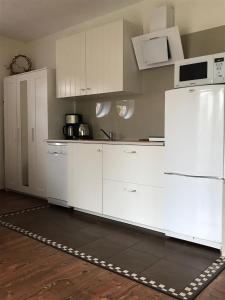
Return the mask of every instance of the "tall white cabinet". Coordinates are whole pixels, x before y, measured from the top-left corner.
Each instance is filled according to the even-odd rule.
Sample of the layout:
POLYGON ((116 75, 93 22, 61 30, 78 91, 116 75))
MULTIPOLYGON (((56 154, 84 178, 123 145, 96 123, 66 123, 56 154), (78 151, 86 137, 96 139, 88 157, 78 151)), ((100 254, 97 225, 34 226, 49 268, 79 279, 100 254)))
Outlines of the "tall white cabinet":
POLYGON ((5 144, 5 188, 42 197, 46 197, 46 145, 45 140, 49 138, 58 138, 62 137, 62 128, 65 114, 71 111, 72 107, 72 103, 59 101, 55 97, 55 71, 47 69, 43 69, 5 78, 4 83, 4 122, 5 144))

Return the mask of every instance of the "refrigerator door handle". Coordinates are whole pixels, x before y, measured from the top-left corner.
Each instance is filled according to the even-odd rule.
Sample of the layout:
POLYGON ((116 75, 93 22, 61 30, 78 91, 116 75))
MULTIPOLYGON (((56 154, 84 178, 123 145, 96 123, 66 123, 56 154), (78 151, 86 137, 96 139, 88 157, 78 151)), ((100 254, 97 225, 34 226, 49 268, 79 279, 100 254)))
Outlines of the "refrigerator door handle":
POLYGON ((165 175, 170 175, 179 176, 186 177, 197 178, 201 178, 212 179, 223 180, 224 178, 213 176, 201 176, 191 175, 178 173, 172 172, 164 172, 165 175))

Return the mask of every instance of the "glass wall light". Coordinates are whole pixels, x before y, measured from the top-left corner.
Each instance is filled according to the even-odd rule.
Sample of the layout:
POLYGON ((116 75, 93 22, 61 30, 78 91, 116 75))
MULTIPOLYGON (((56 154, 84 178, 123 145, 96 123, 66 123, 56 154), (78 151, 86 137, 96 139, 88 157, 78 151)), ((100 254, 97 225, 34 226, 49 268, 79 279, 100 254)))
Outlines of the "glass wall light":
POLYGON ((117 101, 116 107, 118 115, 122 118, 125 119, 129 119, 133 116, 135 108, 135 100, 119 100, 121 101, 117 101))
POLYGON ((101 118, 109 114, 111 107, 111 103, 110 101, 107 101, 103 102, 97 102, 96 105, 96 116, 97 118, 101 118))

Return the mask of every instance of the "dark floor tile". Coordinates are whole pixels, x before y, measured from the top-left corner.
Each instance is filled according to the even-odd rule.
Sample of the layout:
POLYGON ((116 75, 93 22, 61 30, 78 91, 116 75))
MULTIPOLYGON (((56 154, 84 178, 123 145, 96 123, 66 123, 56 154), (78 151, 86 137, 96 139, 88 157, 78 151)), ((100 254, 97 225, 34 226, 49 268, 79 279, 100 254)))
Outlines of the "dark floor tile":
MULTIPOLYGON (((58 232, 53 231, 49 231, 47 235, 50 239, 57 242, 70 247, 74 249, 79 249, 77 248, 83 247, 88 244, 92 242, 96 241, 96 237, 90 234, 81 232, 69 233, 63 233, 62 231, 58 232)), ((42 235, 46 237, 46 233, 42 235)))
POLYGON ((1 190, 0 193, 0 215, 21 210, 28 208, 31 208, 43 205, 47 205, 47 201, 43 199, 36 198, 28 195, 13 193, 15 192, 6 192, 1 190))
POLYGON ((189 245, 181 248, 180 251, 171 251, 164 257, 168 260, 174 263, 178 264, 182 264, 197 269, 201 272, 205 270, 212 262, 213 261, 217 259, 220 255, 219 251, 215 251, 212 249, 204 249, 204 247, 196 247, 193 245, 189 245))
POLYGON ((15 215, 7 217, 8 222, 14 223, 16 222, 18 226, 23 227, 23 226, 27 226, 39 229, 41 227, 48 228, 48 226, 52 226, 56 229, 60 229, 64 230, 64 232, 70 231, 74 232, 74 231, 82 229, 90 224, 85 222, 86 221, 79 220, 69 212, 65 210, 57 210, 51 207, 47 209, 42 209, 33 211, 22 215, 15 215))
POLYGON ((159 260, 159 258, 158 257, 129 248, 129 249, 126 250, 120 253, 109 258, 109 261, 115 265, 134 273, 138 273, 148 268, 159 260))
POLYGON ((184 246, 184 242, 173 239, 169 239, 165 237, 158 237, 150 234, 148 235, 146 234, 139 242, 132 246, 131 245, 132 249, 138 250, 146 253, 150 253, 157 256, 161 258, 165 257, 172 252, 177 251, 181 251, 184 246))
POLYGON ((102 260, 108 259, 110 257, 125 250, 127 248, 119 242, 113 242, 104 238, 102 238, 90 243, 83 247, 79 249, 78 249, 87 254, 93 256, 102 260))
POLYGON ((113 231, 112 229, 106 227, 102 224, 93 224, 89 225, 82 229, 82 232, 86 233, 90 233, 91 234, 97 238, 100 238, 109 236, 113 231))
POLYGON ((209 247, 203 246, 198 244, 190 243, 186 242, 188 243, 185 243, 185 247, 182 249, 185 251, 191 254, 191 255, 195 255, 202 256, 205 258, 207 258, 213 260, 218 259, 216 258, 220 257, 220 251, 217 249, 216 249, 209 247))
POLYGON ((111 241, 115 242, 119 241, 122 244, 127 247, 134 245, 139 242, 140 238, 138 234, 136 232, 132 233, 131 231, 126 231, 122 230, 118 231, 119 230, 115 231, 111 231, 111 233, 105 237, 107 239, 111 241))
POLYGON ((176 264, 167 260, 163 259, 161 259, 148 269, 142 272, 142 275, 148 278, 148 280, 153 280, 160 284, 163 284, 167 286, 165 287, 173 288, 179 291, 181 291, 188 285, 197 277, 198 277, 200 273, 198 269, 188 267, 184 265, 180 264, 176 264))

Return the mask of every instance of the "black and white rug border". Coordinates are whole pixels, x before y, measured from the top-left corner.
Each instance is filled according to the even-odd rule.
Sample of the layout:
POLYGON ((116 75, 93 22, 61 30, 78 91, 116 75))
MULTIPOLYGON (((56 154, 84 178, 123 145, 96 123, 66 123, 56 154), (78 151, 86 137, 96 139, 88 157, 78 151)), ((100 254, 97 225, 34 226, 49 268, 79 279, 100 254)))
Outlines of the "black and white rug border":
MULTIPOLYGON (((97 258, 80 251, 67 246, 42 236, 38 233, 34 233, 30 231, 5 221, 0 220, 0 225, 7 228, 20 233, 33 239, 64 252, 81 259, 108 270, 126 277, 139 283, 143 284, 160 292, 162 292, 177 299, 185 300, 189 300, 194 299, 204 289, 210 284, 217 275, 225 269, 225 257, 223 256, 220 257, 215 261, 205 270, 187 286, 180 292, 173 288, 169 288, 165 285, 161 283, 157 283, 156 281, 148 279, 135 273, 129 271, 118 266, 115 266, 111 263, 97 258)), ((0 218, 15 215, 26 213, 36 210, 47 208, 50 206, 42 206, 26 209, 19 211, 0 215, 0 218)))

